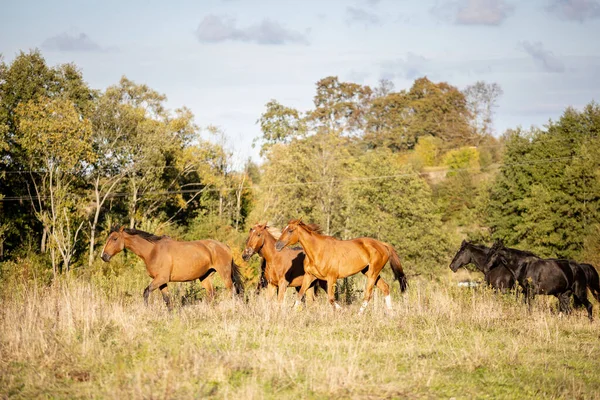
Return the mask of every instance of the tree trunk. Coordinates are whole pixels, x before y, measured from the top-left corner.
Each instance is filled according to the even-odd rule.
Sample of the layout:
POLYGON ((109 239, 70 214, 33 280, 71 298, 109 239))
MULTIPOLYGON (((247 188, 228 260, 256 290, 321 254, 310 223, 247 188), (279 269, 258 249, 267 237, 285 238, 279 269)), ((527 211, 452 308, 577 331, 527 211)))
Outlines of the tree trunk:
POLYGON ((41 249, 41 253, 46 253, 47 248, 46 250, 47 236, 48 232, 46 227, 44 227, 43 230, 40 246, 41 249))
POLYGON ((133 229, 135 225, 135 217, 136 205, 138 200, 137 195, 137 189, 135 183, 135 181, 133 181, 133 191, 132 195, 133 195, 132 201, 130 207, 130 218, 129 229, 133 229))
POLYGON ((99 176, 96 178, 95 185, 96 209, 94 214, 94 218, 90 228, 90 236, 89 253, 88 266, 91 267, 94 261, 95 235, 96 228, 99 217, 101 205, 100 201, 99 188, 99 176))

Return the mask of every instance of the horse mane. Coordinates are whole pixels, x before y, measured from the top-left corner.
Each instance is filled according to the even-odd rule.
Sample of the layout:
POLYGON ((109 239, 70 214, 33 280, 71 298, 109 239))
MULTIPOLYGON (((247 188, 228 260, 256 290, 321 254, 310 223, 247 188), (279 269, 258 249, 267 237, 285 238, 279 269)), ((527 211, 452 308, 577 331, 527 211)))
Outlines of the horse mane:
POLYGON ((482 244, 478 244, 471 242, 466 241, 466 245, 473 247, 477 249, 485 251, 490 249, 486 246, 482 244))
POLYGON ((493 248, 497 251, 499 250, 503 250, 513 254, 514 255, 526 257, 524 256, 532 256, 537 257, 537 255, 529 251, 517 249, 515 248, 506 247, 502 242, 498 242, 494 244, 493 248))
MULTIPOLYGON (((135 229, 136 228, 124 228, 123 231, 128 234, 138 236, 147 241, 151 243, 155 243, 163 239, 168 238, 168 236, 164 235, 160 236, 147 232, 135 229)), ((121 227, 116 225, 111 228, 111 233, 120 231, 121 227)))
POLYGON ((313 223, 307 224, 305 223, 300 220, 295 220, 290 222, 290 224, 295 223, 299 224, 298 225, 303 227, 307 232, 312 233, 322 234, 322 228, 317 224, 313 223))
POLYGON ((279 239, 281 235, 281 231, 277 228, 269 226, 266 226, 266 229, 269 234, 270 234, 277 240, 279 239))

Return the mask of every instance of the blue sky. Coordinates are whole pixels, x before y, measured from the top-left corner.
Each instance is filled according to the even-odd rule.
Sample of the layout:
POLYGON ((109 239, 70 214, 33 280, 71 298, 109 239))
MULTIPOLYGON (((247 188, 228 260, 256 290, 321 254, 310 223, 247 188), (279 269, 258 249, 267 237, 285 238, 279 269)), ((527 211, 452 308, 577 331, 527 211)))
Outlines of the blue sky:
POLYGON ((0 52, 9 63, 20 50, 39 48, 50 65, 74 61, 83 71, 84 77, 92 87, 102 89, 117 82, 122 75, 167 94, 169 107, 187 106, 193 111, 200 126, 217 125, 225 131, 239 162, 250 156, 258 160, 258 150, 251 147, 252 139, 260 134, 256 121, 270 98, 303 111, 311 107, 315 81, 335 74, 342 80, 374 85, 382 78, 392 79, 397 89, 409 88, 414 79, 425 75, 435 81, 446 81, 461 88, 478 80, 499 83, 504 91, 496 113, 495 126, 499 133, 510 127, 540 125, 560 116, 566 106, 581 107, 593 100, 600 101, 600 0, 441 0, 437 1, 375 0, 336 1, 332 0, 277 1, 225 0, 191 1, 24 1, 2 1, 0 19, 0 52))

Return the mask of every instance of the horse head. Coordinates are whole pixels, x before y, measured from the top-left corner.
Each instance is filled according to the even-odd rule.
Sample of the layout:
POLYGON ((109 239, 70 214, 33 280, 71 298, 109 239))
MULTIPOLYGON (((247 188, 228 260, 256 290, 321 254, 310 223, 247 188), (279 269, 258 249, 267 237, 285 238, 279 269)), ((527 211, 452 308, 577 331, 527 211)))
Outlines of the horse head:
POLYGON ((285 247, 289 245, 293 245, 298 243, 299 239, 298 230, 303 223, 300 218, 295 220, 291 220, 286 227, 285 227, 275 245, 276 251, 281 251, 285 247))
POLYGON ((248 239, 247 237, 246 246, 242 254, 242 258, 247 261, 251 258, 253 254, 259 252, 264 245, 265 241, 265 235, 268 234, 268 228, 267 223, 263 224, 256 224, 250 229, 248 239))
POLYGON ((106 243, 101 254, 101 259, 106 262, 109 262, 112 257, 113 256, 123 250, 124 250, 125 246, 123 231, 123 227, 116 225, 114 225, 111 229, 106 243))
POLYGON ((455 255, 450 265, 450 269, 455 272, 461 267, 470 263, 471 257, 468 250, 467 245, 470 243, 465 240, 463 240, 459 249, 455 255))

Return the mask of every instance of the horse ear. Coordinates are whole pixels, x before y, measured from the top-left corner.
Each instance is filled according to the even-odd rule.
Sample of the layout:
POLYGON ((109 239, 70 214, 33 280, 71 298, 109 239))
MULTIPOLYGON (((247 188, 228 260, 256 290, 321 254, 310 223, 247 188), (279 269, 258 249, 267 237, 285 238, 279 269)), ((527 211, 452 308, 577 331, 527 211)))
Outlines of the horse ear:
POLYGON ((463 239, 461 245, 462 246, 466 245, 466 243, 467 243, 465 239, 463 239))
POLYGON ((119 233, 122 233, 124 229, 123 225, 122 227, 121 225, 119 228, 119 233))

